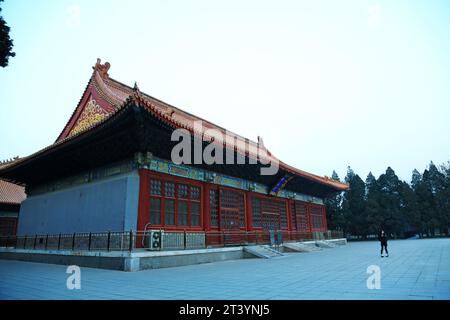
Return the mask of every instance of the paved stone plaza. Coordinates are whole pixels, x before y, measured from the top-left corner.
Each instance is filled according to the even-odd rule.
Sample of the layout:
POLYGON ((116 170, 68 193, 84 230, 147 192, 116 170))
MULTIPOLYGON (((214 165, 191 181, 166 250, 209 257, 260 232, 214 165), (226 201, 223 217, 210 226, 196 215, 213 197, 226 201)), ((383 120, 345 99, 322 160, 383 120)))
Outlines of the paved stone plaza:
POLYGON ((13 261, 0 260, 0 299, 192 299, 196 300, 217 299, 444 299, 450 300, 450 239, 428 239, 426 240, 401 240, 389 242, 390 257, 382 259, 379 254, 379 242, 352 242, 345 246, 308 253, 290 253, 274 259, 247 259, 171 268, 140 271, 131 273, 127 272, 85 268, 81 268, 81 290, 68 290, 66 286, 67 275, 65 266, 13 261), (371 265, 378 265, 381 270, 381 289, 367 289, 367 268, 371 265))

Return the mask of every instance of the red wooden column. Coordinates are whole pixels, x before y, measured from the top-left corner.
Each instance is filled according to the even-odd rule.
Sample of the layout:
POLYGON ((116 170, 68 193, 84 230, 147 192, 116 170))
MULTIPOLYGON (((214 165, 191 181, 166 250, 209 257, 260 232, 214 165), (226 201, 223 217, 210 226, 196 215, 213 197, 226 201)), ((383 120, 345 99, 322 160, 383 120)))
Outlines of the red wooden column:
POLYGON ((313 231, 313 228, 311 214, 311 205, 310 203, 306 203, 307 219, 308 231, 311 232, 313 231))
POLYGON ((211 225, 210 218, 211 220, 210 213, 210 208, 209 191, 208 184, 203 182, 202 187, 202 191, 203 189, 202 196, 202 205, 201 205, 203 221, 203 228, 205 232, 210 231, 211 229, 211 225))
POLYGON ((293 231, 292 220, 292 210, 291 200, 288 199, 286 202, 287 202, 287 213, 288 225, 288 229, 289 231, 293 231))
POLYGON ((324 232, 325 232, 329 229, 327 227, 327 223, 326 212, 325 207, 322 207, 322 211, 323 223, 324 232))
POLYGON ((246 192, 244 193, 245 201, 246 220, 246 231, 252 231, 252 211, 251 198, 251 194, 250 192, 246 192))
MULTIPOLYGON (((138 211, 137 224, 137 231, 143 231, 145 226, 149 221, 149 188, 148 181, 149 183, 147 171, 144 169, 139 169, 139 176, 140 180, 139 195, 138 211)), ((136 247, 141 247, 141 237, 137 236, 136 241, 136 247)))
POLYGON ((139 169, 140 182, 139 197, 138 212, 137 231, 141 231, 144 230, 145 224, 149 222, 149 193, 148 177, 147 173, 145 169, 139 169))

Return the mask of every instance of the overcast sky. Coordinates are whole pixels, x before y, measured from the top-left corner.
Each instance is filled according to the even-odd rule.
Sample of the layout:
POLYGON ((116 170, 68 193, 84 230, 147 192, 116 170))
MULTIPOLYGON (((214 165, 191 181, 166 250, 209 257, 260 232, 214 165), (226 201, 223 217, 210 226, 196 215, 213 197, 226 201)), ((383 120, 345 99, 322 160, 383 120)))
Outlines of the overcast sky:
POLYGON ((262 135, 268 149, 286 163, 319 175, 331 175, 334 168, 343 179, 348 164, 364 179, 371 170, 377 178, 390 165, 402 179, 409 181, 414 168, 423 171, 430 161, 440 164, 450 159, 450 1, 361 1, 147 1, 45 1, 5 0, 2 13, 10 28, 16 54, 6 69, 0 68, 0 159, 28 155, 53 143, 75 108, 88 81, 97 57, 111 63, 110 76, 129 85, 137 81, 142 91, 253 140, 262 135))

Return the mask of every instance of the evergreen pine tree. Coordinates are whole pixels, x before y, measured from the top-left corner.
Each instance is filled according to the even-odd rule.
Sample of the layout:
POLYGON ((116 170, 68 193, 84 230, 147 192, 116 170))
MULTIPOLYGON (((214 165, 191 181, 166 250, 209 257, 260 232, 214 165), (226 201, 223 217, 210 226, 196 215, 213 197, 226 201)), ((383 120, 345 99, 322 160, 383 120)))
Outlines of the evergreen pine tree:
POLYGON ((426 168, 423 174, 420 183, 416 187, 415 192, 417 197, 419 212, 420 210, 421 232, 429 237, 430 237, 432 233, 432 229, 434 228, 433 221, 434 199, 430 181, 430 174, 426 168))
POLYGON ((414 190, 415 190, 417 186, 421 183, 422 179, 422 176, 417 169, 414 169, 412 175, 411 185, 413 189, 414 190))
POLYGON ((421 227, 420 218, 420 211, 419 209, 416 195, 413 189, 409 184, 405 182, 401 182, 400 189, 400 207, 401 215, 403 218, 403 228, 407 236, 411 236, 415 234, 419 231, 421 227))
POLYGON ((442 225, 441 226, 443 233, 447 236, 449 236, 450 222, 450 161, 446 164, 441 165, 441 171, 444 177, 443 180, 443 185, 442 189, 438 195, 438 202, 440 207, 441 217, 441 221, 442 225))
MULTIPOLYGON (((344 181, 349 184, 350 189, 326 201, 328 218, 331 226, 336 229, 342 228, 347 235, 355 235, 363 238, 367 235, 376 235, 381 227, 388 232, 397 236, 411 236, 417 232, 421 235, 434 236, 435 229, 448 235, 450 224, 450 162, 437 168, 432 161, 422 175, 415 168, 412 173, 411 184, 400 180, 390 166, 377 180, 370 171, 365 182, 349 167, 344 181)), ((333 172, 333 179, 339 181, 337 174, 333 172)))
MULTIPOLYGON (((9 35, 10 31, 10 27, 8 26, 7 25, 1 14, 2 10, 0 6, 0 65, 1 67, 5 67, 8 65, 8 61, 10 57, 14 57, 16 53, 12 52, 13 46, 13 42, 9 35)), ((0 0, 1 3, 4 0, 0 0)))
MULTIPOLYGON (((343 230, 344 228, 345 222, 344 218, 342 214, 341 206, 342 200, 342 193, 340 192, 330 197, 325 200, 327 218, 328 228, 332 230, 343 230)), ((338 175, 334 170, 331 178, 336 181, 341 181, 338 175)))
POLYGON ((405 183, 407 182, 402 182, 400 190, 401 202, 401 209, 403 212, 403 216, 405 220, 406 228, 409 236, 419 233, 420 236, 422 228, 421 214, 418 197, 417 196, 416 191, 418 187, 422 182, 422 175, 415 168, 412 172, 411 184, 405 183))
POLYGON ((343 215, 345 222, 345 232, 354 235, 365 237, 367 234, 367 224, 364 216, 365 204, 365 183, 349 166, 345 180, 350 186, 349 190, 345 191, 343 195, 342 205, 343 215))
POLYGON ((441 233, 445 231, 447 225, 447 214, 445 206, 445 197, 442 196, 445 195, 445 174, 440 171, 434 164, 432 160, 429 166, 430 180, 430 185, 431 191, 433 195, 433 204, 432 220, 432 228, 431 232, 434 237, 435 230, 437 230, 441 233))
POLYGON ((402 213, 400 209, 400 187, 401 183, 394 171, 391 167, 388 167, 385 173, 381 175, 377 181, 380 193, 378 198, 378 202, 380 206, 380 214, 383 220, 383 227, 388 233, 395 234, 397 237, 403 233, 402 222, 404 219, 401 215, 402 213))
POLYGON ((380 213, 379 197, 380 197, 379 187, 376 179, 370 171, 365 181, 366 191, 366 203, 364 215, 366 220, 367 226, 367 233, 371 235, 377 235, 381 227, 382 227, 383 219, 380 213))

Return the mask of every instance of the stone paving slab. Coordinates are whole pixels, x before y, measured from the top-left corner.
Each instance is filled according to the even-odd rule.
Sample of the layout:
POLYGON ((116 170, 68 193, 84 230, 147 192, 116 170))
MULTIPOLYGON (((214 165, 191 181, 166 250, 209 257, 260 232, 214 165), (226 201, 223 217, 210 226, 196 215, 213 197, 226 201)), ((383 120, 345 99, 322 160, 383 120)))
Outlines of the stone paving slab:
POLYGON ((227 300, 242 299, 281 299, 292 300, 303 299, 356 300, 365 299, 369 300, 378 299, 392 300, 403 299, 431 299, 450 300, 450 239, 426 239, 389 241, 390 258, 380 258, 378 242, 349 242, 347 246, 341 246, 310 253, 288 253, 275 259, 245 259, 179 267, 131 272, 86 268, 81 267, 81 290, 69 290, 66 286, 67 277, 66 266, 4 260, 0 260, 0 299, 187 299, 200 300, 223 299, 227 300), (367 267, 371 265, 379 266, 381 273, 381 289, 367 289, 367 267))

